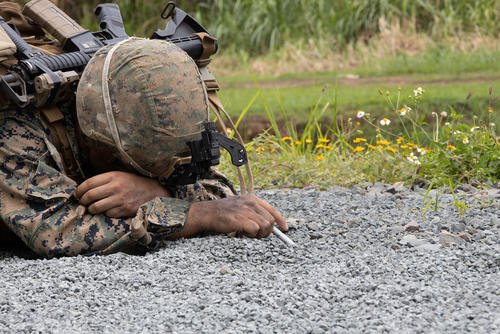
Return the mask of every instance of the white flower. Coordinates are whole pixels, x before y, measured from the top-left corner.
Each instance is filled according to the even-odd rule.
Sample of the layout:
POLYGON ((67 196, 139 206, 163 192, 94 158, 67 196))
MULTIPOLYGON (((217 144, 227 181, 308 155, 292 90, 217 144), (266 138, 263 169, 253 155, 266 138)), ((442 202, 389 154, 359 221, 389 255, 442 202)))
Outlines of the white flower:
POLYGON ((462 141, 464 144, 468 144, 469 142, 469 138, 468 137, 464 137, 462 141))
POLYGON ((391 122, 391 120, 386 118, 382 118, 384 119, 380 120, 380 124, 383 126, 389 125, 391 122))
POLYGON ((447 122, 443 125, 448 126, 452 125, 448 122, 447 122))
POLYGON ((412 110, 411 108, 405 105, 399 110, 401 116, 405 116, 406 114, 412 110))
POLYGON ((479 129, 481 127, 478 126, 474 126, 476 127, 473 127, 469 130, 472 132, 473 132, 479 129))
POLYGON ((443 111, 439 114, 444 118, 446 118, 448 115, 446 111, 443 111))
POLYGON ((418 87, 412 92, 414 92, 414 96, 416 97, 422 95, 424 93, 424 89, 422 87, 418 87))
POLYGON ((421 165, 421 163, 418 159, 413 153, 412 151, 408 157, 407 155, 407 160, 408 160, 413 163, 417 165, 421 165))
POLYGON ((355 117, 359 118, 363 118, 366 114, 365 112, 360 110, 360 111, 357 112, 357 116, 355 117))

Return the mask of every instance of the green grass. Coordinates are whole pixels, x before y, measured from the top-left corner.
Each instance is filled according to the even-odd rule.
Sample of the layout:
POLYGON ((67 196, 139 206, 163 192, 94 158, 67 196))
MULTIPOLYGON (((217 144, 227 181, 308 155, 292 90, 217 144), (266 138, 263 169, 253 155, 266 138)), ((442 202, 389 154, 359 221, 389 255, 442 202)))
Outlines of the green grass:
MULTIPOLYGON (((264 115, 267 107, 278 119, 283 108, 291 116, 302 121, 306 119, 309 111, 320 99, 325 102, 330 102, 333 109, 335 105, 340 114, 351 114, 360 109, 370 112, 380 114, 388 109, 379 93, 379 89, 394 91, 398 89, 398 85, 381 83, 358 86, 352 86, 345 84, 336 84, 332 78, 333 83, 298 87, 283 87, 275 89, 249 88, 228 88, 221 90, 220 95, 225 106, 232 116, 237 117, 259 89, 260 94, 250 113, 254 115, 264 115)), ((462 82, 433 83, 419 84, 419 75, 414 78, 408 77, 415 84, 403 85, 403 91, 409 94, 415 87, 423 85, 428 92, 429 99, 423 102, 426 109, 438 112, 450 105, 462 109, 486 110, 488 103, 488 89, 492 87, 495 93, 500 94, 500 80, 472 83, 462 82), (469 93, 474 94, 467 100, 469 93)))
POLYGON ((439 112, 451 106, 467 115, 472 111, 486 110, 490 103, 488 91, 491 87, 495 95, 500 95, 500 50, 480 50, 470 53, 465 53, 432 49, 414 57, 397 56, 355 68, 335 72, 297 73, 289 73, 276 77, 268 75, 259 76, 246 74, 218 77, 223 88, 219 94, 226 108, 233 117, 238 117, 240 113, 259 91, 259 96, 250 109, 249 115, 264 116, 266 108, 274 117, 279 118, 283 109, 299 123, 306 120, 311 109, 320 101, 331 104, 325 114, 327 116, 335 109, 339 114, 350 116, 360 109, 377 115, 387 111, 388 107, 379 93, 380 89, 395 92, 400 86, 408 96, 416 86, 424 86, 429 98, 423 101, 423 107, 430 112, 439 112), (346 74, 358 75, 360 80, 345 80, 346 74))
POLYGON ((445 47, 436 46, 428 49, 421 53, 415 56, 399 55, 395 57, 373 61, 356 69, 355 73, 364 76, 397 75, 410 74, 428 78, 428 74, 439 75, 443 75, 447 77, 458 76, 464 76, 469 73, 487 73, 491 74, 500 73, 500 42, 498 42, 495 49, 482 49, 466 52, 458 52, 445 47))
MULTIPOLYGON (((466 0, 358 0, 336 1, 314 0, 199 0, 179 0, 178 5, 194 16, 213 34, 219 39, 222 50, 230 50, 252 55, 263 54, 280 49, 288 41, 331 40, 332 51, 355 42, 365 41, 382 31, 385 23, 399 25, 409 31, 426 33, 435 40, 441 40, 464 33, 471 32, 497 37, 500 32, 500 2, 493 0, 470 1, 466 0)), ((112 0, 120 5, 128 33, 140 36, 150 36, 155 29, 164 25, 159 15, 166 1, 134 0, 112 0)), ((65 11, 88 27, 96 28, 93 10, 99 1, 55 0, 65 11)))
MULTIPOLYGON (((304 127, 300 128, 288 118, 286 112, 282 113, 285 123, 286 133, 278 125, 276 117, 271 112, 267 115, 273 131, 264 133, 251 141, 247 145, 258 187, 294 187, 313 186, 322 190, 332 185, 350 185, 367 181, 392 183, 401 181, 408 185, 416 183, 426 184, 430 187, 448 187, 452 189, 463 183, 473 183, 498 182, 500 178, 500 142, 496 132, 494 99, 491 95, 488 99, 490 105, 483 110, 468 110, 468 116, 454 106, 447 106, 444 111, 436 113, 428 109, 434 98, 427 89, 411 91, 409 95, 404 91, 383 92, 381 96, 385 101, 386 111, 376 115, 362 112, 352 115, 352 119, 330 124, 325 127, 321 126, 321 117, 330 110, 327 103, 319 101, 309 112, 304 127), (387 118, 383 124, 382 117, 387 118)), ((226 161, 221 165, 223 172, 235 175, 226 161)), ((332 118, 338 114, 333 107, 332 118)))

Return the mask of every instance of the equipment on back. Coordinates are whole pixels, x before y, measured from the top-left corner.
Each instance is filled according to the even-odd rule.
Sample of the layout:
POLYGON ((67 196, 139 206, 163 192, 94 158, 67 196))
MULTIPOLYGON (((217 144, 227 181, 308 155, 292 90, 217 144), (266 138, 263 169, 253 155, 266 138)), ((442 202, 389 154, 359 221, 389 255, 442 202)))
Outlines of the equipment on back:
MULTIPOLYGON (((74 89, 80 73, 97 50, 107 45, 113 45, 127 38, 119 8, 116 4, 101 4, 96 7, 95 13, 100 20, 101 31, 95 32, 90 32, 82 27, 62 11, 49 0, 32 0, 24 6, 23 13, 54 36, 61 44, 65 53, 58 55, 47 55, 33 48, 21 38, 19 34, 0 17, 0 25, 16 46, 18 63, 12 67, 11 71, 5 75, 0 76, 0 93, 8 97, 12 102, 21 107, 25 107, 29 105, 42 106, 59 102, 67 98, 67 90, 74 89)), ((169 40, 185 51, 202 66, 207 66, 210 56, 217 51, 216 39, 210 36, 206 30, 190 16, 181 10, 170 4, 170 14, 171 18, 168 22, 166 28, 155 33, 152 38, 169 40)))
MULTIPOLYGON (((0 25, 15 46, 17 62, 5 75, 0 75, 0 93, 22 109, 29 106, 44 107, 71 100, 78 84, 77 101, 79 124, 86 135, 100 142, 114 147, 121 160, 146 176, 156 177, 168 184, 182 184, 193 183, 219 162, 220 146, 229 151, 232 163, 237 167, 245 164, 251 181, 251 173, 243 145, 218 133, 208 117, 209 103, 224 129, 225 125, 220 115, 225 111, 215 95, 219 85, 207 68, 211 57, 217 50, 217 41, 193 18, 169 1, 161 15, 167 22, 166 27, 155 32, 150 40, 129 38, 125 31, 119 8, 117 4, 100 4, 94 12, 99 19, 101 31, 90 33, 48 0, 33 0, 24 5, 23 14, 42 27, 58 40, 65 53, 54 55, 47 55, 25 42, 17 31, 0 17, 0 25), (113 76, 108 86, 108 74, 113 76), (124 66, 118 68, 115 61, 124 66)), ((63 119, 59 113, 57 119, 63 119)))

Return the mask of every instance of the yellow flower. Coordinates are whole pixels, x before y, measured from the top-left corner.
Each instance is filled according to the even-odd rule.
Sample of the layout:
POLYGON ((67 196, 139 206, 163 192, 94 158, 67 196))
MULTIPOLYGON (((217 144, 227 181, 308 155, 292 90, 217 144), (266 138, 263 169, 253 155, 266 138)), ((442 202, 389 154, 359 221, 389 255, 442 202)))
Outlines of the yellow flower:
POLYGON ((386 150, 391 152, 394 153, 398 152, 399 151, 395 148, 391 146, 387 146, 386 149, 386 150))
POLYGON ((255 151, 260 153, 261 152, 265 151, 265 148, 262 146, 260 146, 256 148, 255 151))
POLYGON ((385 140, 377 140, 376 143, 378 145, 389 145, 390 143, 389 141, 385 140))
POLYGON ((487 113, 493 113, 493 108, 492 107, 488 107, 487 111, 489 112, 487 113))
POLYGON ((407 143, 409 144, 407 144, 409 148, 416 149, 418 149, 418 145, 414 143, 410 142, 407 143))
POLYGON ((325 144, 330 142, 330 139, 324 138, 319 138, 318 141, 319 143, 323 143, 325 144))
POLYGON ((356 153, 358 152, 361 152, 365 150, 365 148, 361 146, 357 146, 351 150, 356 153))
POLYGON ((285 136, 281 138, 281 141, 285 141, 283 142, 288 141, 292 141, 292 138, 289 136, 285 136))
POLYGON ((368 141, 366 139, 361 137, 358 137, 354 139, 353 142, 354 143, 359 144, 357 143, 366 142, 368 141))
POLYGON ((324 155, 320 154, 316 156, 315 159, 317 161, 323 161, 325 159, 324 155))
POLYGON ((308 138, 306 139, 305 140, 306 145, 307 144, 311 144, 312 143, 312 139, 308 138))
POLYGON ((404 149, 408 149, 410 147, 407 145, 401 145, 400 148, 404 149))
POLYGON ((451 144, 448 144, 447 147, 448 150, 453 151, 457 148, 453 145, 451 144))
POLYGON ((387 125, 389 125, 391 122, 391 120, 387 118, 382 118, 384 119, 380 120, 380 124, 384 126, 387 125))
POLYGON ((302 144, 303 143, 299 140, 296 140, 295 143, 296 146, 298 146, 302 144))
POLYGON ((369 144, 368 147, 370 150, 375 150, 376 146, 369 144))
POLYGON ((377 148, 378 150, 382 150, 384 147, 381 145, 377 145, 377 148))
POLYGON ((402 137, 398 137, 396 141, 396 142, 398 145, 402 143, 404 140, 404 138, 402 137))
POLYGON ((274 147, 272 147, 270 150, 271 153, 274 153, 278 150, 274 147))

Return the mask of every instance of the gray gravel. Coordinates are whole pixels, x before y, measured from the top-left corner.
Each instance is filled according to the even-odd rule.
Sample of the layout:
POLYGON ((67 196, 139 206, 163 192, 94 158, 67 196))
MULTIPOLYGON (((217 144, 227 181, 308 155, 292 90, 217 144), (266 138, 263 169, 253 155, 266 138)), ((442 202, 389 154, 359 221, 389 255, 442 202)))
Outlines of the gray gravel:
MULTIPOLYGON (((439 192, 437 206, 423 198, 424 190, 411 191, 397 186, 368 185, 348 188, 335 187, 323 192, 311 189, 260 191, 260 195, 280 209, 289 218, 291 227, 288 235, 299 245, 291 250, 275 237, 263 240, 214 236, 173 242, 160 251, 143 257, 120 254, 104 257, 82 257, 47 260, 32 259, 24 250, 0 250, 0 333, 103 333, 151 333, 238 332, 283 333, 360 332, 451 333, 464 332, 491 333, 500 331, 500 282, 499 267, 500 189, 483 190, 468 186, 458 192, 458 199, 465 202, 468 208, 462 217, 454 209, 452 195, 439 192)), ((434 199, 437 194, 432 191, 429 198, 434 199)))

